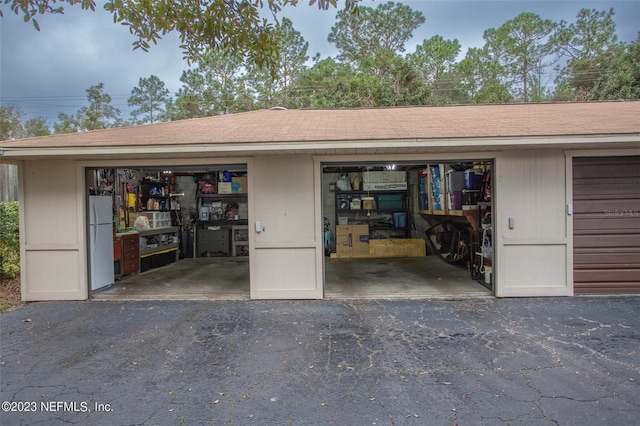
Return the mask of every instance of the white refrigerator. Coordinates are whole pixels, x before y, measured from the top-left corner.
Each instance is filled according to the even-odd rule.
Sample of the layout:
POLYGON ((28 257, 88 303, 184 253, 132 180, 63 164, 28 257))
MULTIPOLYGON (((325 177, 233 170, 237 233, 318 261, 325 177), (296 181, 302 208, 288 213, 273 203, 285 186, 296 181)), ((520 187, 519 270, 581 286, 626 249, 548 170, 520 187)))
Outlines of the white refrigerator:
POLYGON ((96 290, 114 283, 115 281, 114 273, 113 230, 113 216, 112 197, 108 196, 89 196, 89 212, 90 242, 89 246, 90 268, 90 286, 91 290, 96 290))

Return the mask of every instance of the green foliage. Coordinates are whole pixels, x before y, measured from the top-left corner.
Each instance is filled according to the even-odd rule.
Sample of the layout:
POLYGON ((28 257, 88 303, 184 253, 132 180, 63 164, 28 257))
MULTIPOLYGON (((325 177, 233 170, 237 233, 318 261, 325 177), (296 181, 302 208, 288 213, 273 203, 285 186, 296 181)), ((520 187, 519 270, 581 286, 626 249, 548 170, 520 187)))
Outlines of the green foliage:
MULTIPOLYGON (((638 99, 640 91, 638 44, 625 46, 617 41, 613 12, 582 9, 573 23, 548 21, 532 13, 524 13, 484 33, 485 46, 468 50, 463 60, 458 61, 461 47, 457 40, 446 40, 437 35, 425 40, 410 55, 404 55, 405 45, 425 19, 421 12, 391 1, 379 4, 375 8, 363 6, 360 0, 345 0, 345 9, 338 12, 328 39, 339 49, 337 59, 316 57, 312 67, 306 66, 308 44, 287 17, 278 22, 277 15, 284 6, 297 6, 298 0, 108 0, 104 7, 113 14, 114 21, 125 24, 136 38, 135 47, 147 50, 165 34, 174 31, 181 35, 186 59, 198 65, 183 72, 181 79, 183 85, 173 100, 158 77, 142 78, 129 99, 129 105, 135 107, 132 124, 208 116, 276 106, 291 108, 328 108, 481 103, 532 102, 559 100, 638 99), (265 11, 274 14, 273 24, 262 18, 265 11)), ((74 132, 122 125, 118 110, 110 105, 111 98, 100 84, 87 89, 89 104, 73 115, 59 114, 60 122, 54 125, 55 133, 74 132)), ((63 13, 60 4, 79 5, 85 9, 95 9, 91 0, 0 0, 29 22, 42 13, 63 13)), ((0 130, 3 138, 46 135, 46 121, 23 122, 18 111, 4 106, 0 111, 0 130)), ((310 0, 309 4, 325 9, 338 6, 337 0, 310 0)))
POLYGON ((616 35, 613 8, 607 12, 582 9, 578 15, 575 23, 568 24, 562 20, 552 39, 556 50, 561 57, 569 59, 556 80, 555 99, 579 101, 617 99, 637 99, 640 88, 640 82, 634 73, 634 64, 633 53, 635 43, 627 47, 619 43, 616 35))
POLYGON ((169 90, 165 88, 165 84, 156 75, 152 75, 148 78, 140 78, 139 85, 132 90, 131 95, 128 99, 128 106, 138 107, 131 112, 136 124, 149 123, 156 121, 164 121, 168 120, 166 108, 167 103, 170 99, 169 90))
POLYGON ((0 202, 0 279, 11 279, 16 277, 20 270, 19 220, 19 210, 17 202, 0 202))
POLYGON ((175 107, 172 119, 202 117, 221 114, 227 114, 252 109, 245 78, 243 64, 237 57, 218 51, 210 51, 198 64, 197 68, 184 71, 180 79, 183 86, 176 95, 175 107))
POLYGON ((256 100, 254 108, 270 108, 276 106, 291 108, 296 106, 296 101, 292 96, 292 89, 301 75, 306 69, 305 63, 308 59, 307 53, 308 49, 308 44, 299 32, 293 28, 292 22, 284 17, 282 21, 277 27, 279 56, 275 70, 260 69, 255 67, 248 67, 247 78, 247 83, 254 94, 256 100))
POLYGON ((442 36, 437 35, 428 40, 424 40, 422 44, 417 46, 416 51, 409 56, 410 63, 421 77, 422 81, 428 88, 427 103, 434 105, 465 102, 466 98, 461 87, 460 73, 455 72, 456 60, 461 48, 458 40, 444 40, 442 36))
POLYGON ((0 140, 9 140, 30 137, 50 135, 50 131, 46 119, 42 118, 34 118, 24 121, 22 112, 18 107, 12 106, 2 106, 0 109, 0 140))
POLYGON ((508 86, 513 88, 512 93, 515 98, 527 103, 532 100, 532 93, 539 93, 543 90, 539 87, 542 82, 542 71, 553 62, 548 58, 554 47, 550 41, 551 35, 557 26, 553 21, 541 19, 538 15, 531 13, 523 13, 508 21, 497 29, 488 29, 484 34, 486 46, 496 59, 501 68, 502 77, 508 86))
POLYGON ((610 70, 605 74, 601 74, 596 81, 588 97, 590 99, 611 100, 622 99, 640 99, 640 40, 628 46, 618 55, 613 56, 610 60, 610 70))
POLYGON ((561 21, 556 28, 550 40, 556 52, 563 56, 573 59, 578 59, 598 56, 602 54, 606 51, 618 45, 615 22, 613 20, 614 10, 610 9, 608 12, 591 9, 582 9, 577 16, 576 22, 570 24, 565 21, 561 21))
MULTIPOLYGON (((299 0, 116 0, 107 0, 103 8, 112 14, 114 22, 126 26, 136 39, 133 44, 134 49, 148 50, 167 34, 173 32, 178 32, 182 43, 180 47, 189 63, 198 62, 211 50, 223 51, 260 68, 275 69, 279 54, 276 26, 260 15, 265 7, 274 17, 286 6, 296 6, 299 0)), ((58 4, 80 5, 84 9, 95 10, 95 2, 91 0, 0 0, 5 4, 9 4, 13 12, 24 17, 25 22, 33 22, 34 27, 39 31, 39 25, 34 18, 39 14, 58 14, 64 12, 64 8, 58 4)), ((311 0, 310 4, 324 10, 337 7, 337 0, 311 0)), ((345 0, 345 10, 353 10, 360 0, 345 0)))
POLYGON ((56 134, 63 133, 69 133, 117 127, 121 125, 120 110, 111 105, 111 96, 104 92, 104 83, 99 83, 86 90, 89 105, 81 108, 77 111, 75 115, 59 114, 60 123, 54 124, 54 130, 56 134))
POLYGON ((410 7, 392 2, 381 4, 376 9, 360 6, 355 14, 344 10, 337 13, 337 22, 332 28, 327 40, 335 44, 339 51, 339 59, 357 68, 362 67, 363 71, 367 72, 366 59, 373 57, 386 57, 390 54, 398 54, 404 52, 406 43, 412 36, 413 31, 426 21, 424 17, 420 11, 413 11, 410 7))

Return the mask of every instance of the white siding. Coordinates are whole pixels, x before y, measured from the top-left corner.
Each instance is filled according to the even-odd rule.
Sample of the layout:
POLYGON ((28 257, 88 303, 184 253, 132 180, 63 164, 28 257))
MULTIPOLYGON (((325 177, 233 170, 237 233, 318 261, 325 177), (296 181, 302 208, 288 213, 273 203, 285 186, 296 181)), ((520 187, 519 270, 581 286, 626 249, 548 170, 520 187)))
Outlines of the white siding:
POLYGON ((496 285, 496 295, 500 297, 571 295, 573 291, 568 264, 570 260, 566 210, 565 159, 563 152, 558 150, 530 151, 523 150, 499 154, 496 159, 494 176, 495 208, 494 226, 497 232, 495 238, 497 262, 496 285), (513 218, 514 228, 509 228, 509 218, 513 218))
POLYGON ((263 229, 260 233, 255 232, 254 222, 250 224, 251 233, 254 239, 253 250, 250 254, 251 272, 251 297, 259 299, 277 299, 292 298, 299 299, 322 298, 322 273, 317 261, 320 241, 317 237, 316 196, 313 159, 309 156, 256 156, 249 176, 250 195, 253 200, 253 221, 260 221, 263 229))
POLYGON ((20 168, 20 222, 22 298, 26 301, 51 300, 85 300, 88 296, 88 288, 86 278, 86 254, 84 234, 83 193, 80 187, 82 180, 82 170, 70 161, 36 161, 23 162, 20 168))

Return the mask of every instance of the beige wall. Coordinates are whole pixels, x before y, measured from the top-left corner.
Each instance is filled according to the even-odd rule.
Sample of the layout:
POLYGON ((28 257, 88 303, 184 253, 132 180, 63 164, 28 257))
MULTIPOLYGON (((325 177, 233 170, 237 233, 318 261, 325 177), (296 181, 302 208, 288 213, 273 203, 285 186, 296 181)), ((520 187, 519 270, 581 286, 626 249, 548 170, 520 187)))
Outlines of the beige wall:
POLYGON ((515 151, 499 154, 496 159, 494 177, 495 208, 494 227, 496 234, 494 238, 496 262, 496 295, 500 297, 527 296, 556 296, 573 294, 570 269, 568 263, 570 259, 570 241, 567 227, 566 198, 566 163, 564 153, 559 150, 515 151), (513 221, 513 230, 509 226, 510 217, 513 221))
POLYGON ((314 163, 311 156, 293 155, 255 157, 249 175, 250 196, 253 201, 253 221, 249 225, 255 244, 250 245, 251 283, 251 297, 258 299, 311 299, 323 297, 322 274, 322 241, 320 237, 321 221, 319 223, 316 202, 319 198, 320 175, 314 171, 314 163), (257 234, 255 230, 255 221, 260 221, 263 230, 257 234))
POLYGON ((85 222, 83 190, 80 186, 82 179, 82 170, 71 161, 38 160, 25 162, 20 165, 20 218, 22 298, 26 301, 45 300, 87 300, 88 292, 85 241, 85 222))
MULTIPOLYGON (((496 268, 495 272, 496 296, 572 295, 570 241, 566 205, 568 198, 566 160, 561 150, 521 151, 499 153, 432 154, 428 156, 398 155, 396 160, 425 161, 495 157, 494 185, 495 209, 494 219, 496 268), (509 229, 508 220, 512 216, 515 229, 509 229)), ((301 155, 276 155, 233 160, 247 162, 249 171, 251 298, 323 298, 323 272, 321 185, 321 162, 326 161, 374 161, 384 157, 355 155, 316 157, 301 155), (255 232, 254 221, 260 221, 264 229, 260 234, 255 232)), ((106 164, 76 163, 72 161, 32 160, 20 164, 22 287, 24 300, 82 300, 88 297, 87 273, 85 207, 83 167, 106 164)), ((220 160, 201 158, 199 162, 213 163, 220 160)), ((179 163, 163 159, 162 164, 179 163)))

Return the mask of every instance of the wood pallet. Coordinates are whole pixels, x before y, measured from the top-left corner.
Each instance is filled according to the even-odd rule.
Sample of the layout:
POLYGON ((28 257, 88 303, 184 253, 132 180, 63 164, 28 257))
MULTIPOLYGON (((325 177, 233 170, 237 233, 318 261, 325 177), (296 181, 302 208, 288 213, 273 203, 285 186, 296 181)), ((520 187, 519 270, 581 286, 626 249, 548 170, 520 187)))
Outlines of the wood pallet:
POLYGON ((361 255, 340 255, 333 253, 329 256, 332 258, 374 258, 397 257, 422 257, 426 256, 425 240, 420 238, 414 239, 375 239, 369 240, 369 254, 361 255))

